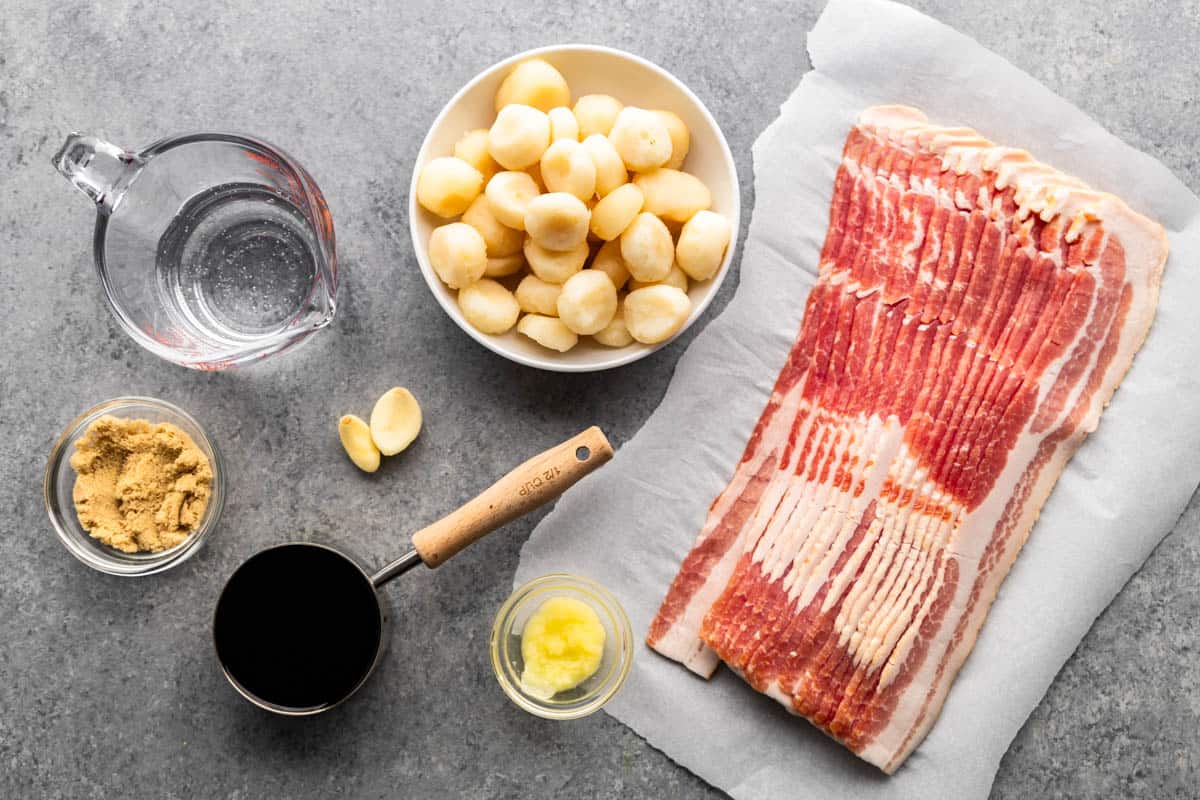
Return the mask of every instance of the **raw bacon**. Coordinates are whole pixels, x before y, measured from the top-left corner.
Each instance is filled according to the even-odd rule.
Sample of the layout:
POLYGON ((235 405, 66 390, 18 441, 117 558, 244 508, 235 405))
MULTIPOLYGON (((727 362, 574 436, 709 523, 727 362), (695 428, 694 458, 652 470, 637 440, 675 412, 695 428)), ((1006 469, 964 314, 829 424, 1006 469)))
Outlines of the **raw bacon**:
POLYGON ((886 773, 895 770, 928 733, 1013 561, 1066 462, 1092 429, 1149 330, 1168 247, 1163 230, 1112 195, 1096 192, 1019 150, 994 145, 971 129, 934 127, 912 107, 884 106, 866 109, 847 138, 832 197, 828 232, 799 333, 729 485, 714 502, 695 546, 687 555, 647 635, 650 646, 707 678, 721 662, 886 773))

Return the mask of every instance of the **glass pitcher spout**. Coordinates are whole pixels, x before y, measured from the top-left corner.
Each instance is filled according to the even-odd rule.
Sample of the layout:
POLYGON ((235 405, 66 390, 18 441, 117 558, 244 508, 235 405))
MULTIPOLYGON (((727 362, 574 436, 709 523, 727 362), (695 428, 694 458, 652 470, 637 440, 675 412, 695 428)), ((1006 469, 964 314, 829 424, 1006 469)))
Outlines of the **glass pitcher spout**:
POLYGON ((101 213, 111 214, 144 165, 144 160, 139 156, 96 137, 72 132, 52 160, 54 167, 68 180, 94 202, 101 213))

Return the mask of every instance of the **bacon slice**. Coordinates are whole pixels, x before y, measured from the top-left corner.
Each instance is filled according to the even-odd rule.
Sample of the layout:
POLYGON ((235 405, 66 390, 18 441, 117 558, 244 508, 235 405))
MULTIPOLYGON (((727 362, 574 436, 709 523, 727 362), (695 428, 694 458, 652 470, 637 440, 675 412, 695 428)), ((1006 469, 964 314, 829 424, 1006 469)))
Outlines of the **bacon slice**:
POLYGON ((828 234, 798 337, 728 486, 715 500, 696 544, 685 559, 647 635, 648 645, 707 678, 722 661, 752 684, 889 774, 896 769, 928 733, 1000 587, 1059 474, 1099 417, 1150 329, 1168 247, 1164 231, 1110 194, 1099 193, 1016 150, 997 146, 970 129, 932 126, 916 108, 883 106, 866 109, 848 136, 834 186, 828 234))

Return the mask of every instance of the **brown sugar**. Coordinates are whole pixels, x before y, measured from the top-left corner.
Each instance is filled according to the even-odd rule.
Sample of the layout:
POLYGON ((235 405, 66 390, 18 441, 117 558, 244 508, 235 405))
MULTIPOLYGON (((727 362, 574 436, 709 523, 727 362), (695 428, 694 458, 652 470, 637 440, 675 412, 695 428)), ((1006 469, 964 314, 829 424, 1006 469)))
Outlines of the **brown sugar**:
POLYGON ((209 460, 184 431, 172 424, 104 416, 89 424, 69 461, 76 474, 73 497, 78 520, 91 536, 104 544, 127 553, 163 551, 184 541, 199 525, 210 498, 213 475, 209 460))

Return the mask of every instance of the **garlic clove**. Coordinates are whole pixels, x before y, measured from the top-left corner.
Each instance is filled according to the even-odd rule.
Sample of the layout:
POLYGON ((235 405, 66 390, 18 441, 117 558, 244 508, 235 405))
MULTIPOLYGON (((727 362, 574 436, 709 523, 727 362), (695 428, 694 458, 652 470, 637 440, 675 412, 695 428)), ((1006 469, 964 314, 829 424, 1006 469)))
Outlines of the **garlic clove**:
POLYGON ((344 415, 339 419, 338 431, 341 442, 347 454, 355 465, 360 469, 369 473, 377 471, 380 465, 380 452, 373 440, 371 431, 366 422, 354 415, 344 415))
POLYGON ((422 426, 422 414, 420 406, 410 391, 402 387, 394 387, 383 394, 375 404, 370 417, 369 433, 374 445, 384 455, 394 455, 406 449, 418 435, 422 426))

